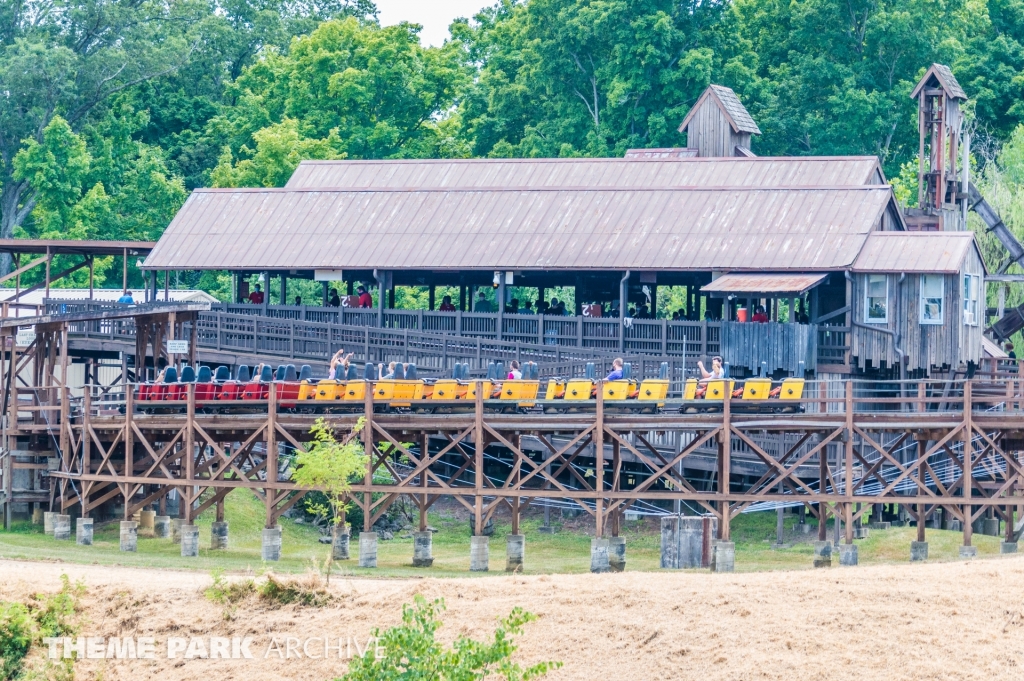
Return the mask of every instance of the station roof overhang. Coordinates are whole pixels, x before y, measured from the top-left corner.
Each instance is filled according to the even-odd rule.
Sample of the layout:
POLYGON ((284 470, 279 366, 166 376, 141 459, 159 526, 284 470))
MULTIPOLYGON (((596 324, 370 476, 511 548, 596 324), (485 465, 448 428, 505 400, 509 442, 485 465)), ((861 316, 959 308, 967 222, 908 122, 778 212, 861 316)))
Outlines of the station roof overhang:
POLYGON ((20 239, 0 239, 0 253, 101 256, 118 255, 146 255, 155 248, 157 242, 131 241, 20 239))
POLYGON ((827 281, 829 273, 736 273, 722 274, 710 283, 702 287, 702 291, 716 298, 723 298, 732 296, 741 297, 798 297, 827 281))

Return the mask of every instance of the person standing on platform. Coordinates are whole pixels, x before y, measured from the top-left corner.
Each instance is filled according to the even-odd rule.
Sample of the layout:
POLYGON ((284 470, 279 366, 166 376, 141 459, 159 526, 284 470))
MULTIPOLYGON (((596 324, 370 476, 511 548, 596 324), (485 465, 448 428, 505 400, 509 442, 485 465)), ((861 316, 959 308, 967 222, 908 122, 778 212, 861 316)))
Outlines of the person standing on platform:
POLYGON ((265 299, 264 294, 261 289, 261 284, 255 284, 254 291, 249 294, 248 300, 250 304, 258 305, 262 305, 265 299))
POLYGON ((358 306, 361 308, 372 308, 373 306, 372 296, 369 294, 364 286, 360 285, 357 290, 358 296, 358 306))
POLYGON ((455 312, 456 309, 452 302, 450 295, 445 295, 442 300, 441 307, 440 305, 439 311, 444 312, 455 312))

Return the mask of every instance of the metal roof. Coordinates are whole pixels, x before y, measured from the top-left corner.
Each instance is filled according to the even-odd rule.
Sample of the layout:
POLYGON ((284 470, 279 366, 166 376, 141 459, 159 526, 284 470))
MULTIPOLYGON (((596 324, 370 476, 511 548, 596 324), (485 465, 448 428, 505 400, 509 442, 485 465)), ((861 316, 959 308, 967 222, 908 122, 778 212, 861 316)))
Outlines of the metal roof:
POLYGON ((724 86, 712 84, 708 87, 690 110, 677 130, 682 132, 706 99, 711 99, 725 114, 735 132, 743 132, 760 135, 761 131, 740 101, 733 90, 724 86))
POLYGON ((933 63, 911 93, 910 98, 916 99, 922 88, 926 86, 933 76, 941 87, 954 99, 967 100, 967 96, 948 66, 941 64, 933 63))
POLYGON ((4 239, 0 239, 0 251, 5 253, 46 254, 48 250, 52 254, 115 255, 123 255, 124 251, 128 250, 130 254, 145 253, 155 248, 155 242, 127 241, 83 240, 4 239))
POLYGON ((726 273, 700 289, 705 292, 724 294, 742 293, 781 294, 799 295, 824 282, 828 275, 827 273, 810 273, 806 274, 788 273, 726 273))
POLYGON ((300 163, 285 188, 315 188, 332 189, 357 188, 538 187, 646 188, 688 186, 756 186, 771 187, 856 186, 885 183, 877 157, 871 156, 815 157, 690 158, 657 156, 640 158, 560 159, 510 159, 307 161, 300 163))
POLYGON ((970 248, 977 248, 973 232, 875 232, 868 237, 852 268, 855 272, 958 273, 970 248))
POLYGON ((722 270, 831 270, 851 265, 885 210, 894 204, 889 186, 814 188, 763 187, 759 188, 679 187, 662 189, 512 188, 300 190, 276 189, 195 190, 166 230, 144 266, 155 269, 308 269, 312 268, 391 269, 555 270, 560 269, 693 271, 722 270))

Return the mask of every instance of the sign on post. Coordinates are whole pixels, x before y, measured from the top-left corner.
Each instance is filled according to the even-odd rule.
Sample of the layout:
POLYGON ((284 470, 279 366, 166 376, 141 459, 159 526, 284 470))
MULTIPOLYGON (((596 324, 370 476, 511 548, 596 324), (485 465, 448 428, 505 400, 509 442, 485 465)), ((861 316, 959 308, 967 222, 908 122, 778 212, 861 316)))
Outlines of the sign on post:
POLYGON ((166 342, 168 354, 189 354, 189 340, 167 340, 166 342))
POLYGON ((24 329, 18 328, 15 342, 16 346, 22 348, 30 346, 36 340, 36 332, 34 326, 24 329))

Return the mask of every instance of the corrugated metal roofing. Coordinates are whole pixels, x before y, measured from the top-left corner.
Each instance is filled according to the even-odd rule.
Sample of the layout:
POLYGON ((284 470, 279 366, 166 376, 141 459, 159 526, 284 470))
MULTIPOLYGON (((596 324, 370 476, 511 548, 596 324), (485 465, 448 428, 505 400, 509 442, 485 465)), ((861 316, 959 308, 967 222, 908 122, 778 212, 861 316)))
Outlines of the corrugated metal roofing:
POLYGON ((969 250, 976 247, 973 232, 875 232, 868 237, 860 254, 853 265, 853 270, 859 272, 955 273, 959 271, 969 250))
POLYGON ((491 269, 702 270, 827 270, 848 267, 855 259, 868 235, 892 201, 891 189, 883 187, 784 188, 561 189, 479 188, 432 190, 298 190, 268 189, 195 191, 173 220, 146 261, 146 268, 167 269, 491 269))
POLYGON ((681 186, 744 187, 860 186, 885 182, 877 158, 872 156, 848 157, 661 158, 413 160, 329 161, 303 161, 287 183, 286 188, 378 188, 527 187, 656 188, 681 186))
POLYGON ((801 294, 820 284, 828 277, 828 273, 811 273, 807 274, 785 273, 728 273, 719 277, 710 283, 702 287, 701 291, 713 293, 753 293, 776 294, 801 294))

